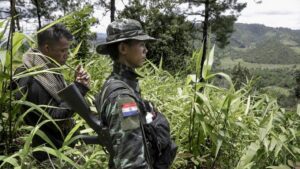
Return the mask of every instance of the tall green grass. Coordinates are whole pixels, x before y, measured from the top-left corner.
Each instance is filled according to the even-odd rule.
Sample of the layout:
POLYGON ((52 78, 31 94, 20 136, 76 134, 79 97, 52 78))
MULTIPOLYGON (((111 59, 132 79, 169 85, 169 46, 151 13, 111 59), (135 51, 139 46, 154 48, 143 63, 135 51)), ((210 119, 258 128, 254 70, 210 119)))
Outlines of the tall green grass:
MULTIPOLYGON (((179 148, 172 168, 234 168, 238 169, 247 168, 291 168, 295 163, 300 161, 300 105, 296 113, 287 111, 279 106, 273 98, 265 94, 258 93, 252 88, 254 82, 250 81, 238 90, 235 89, 230 77, 222 72, 211 73, 214 54, 214 47, 209 52, 203 68, 199 67, 202 54, 200 50, 195 52, 191 58, 192 68, 195 73, 186 76, 180 73, 173 75, 162 69, 162 64, 157 66, 148 61, 138 72, 144 77, 140 79, 143 97, 154 102, 160 112, 165 114, 171 125, 171 133, 179 148), (221 77, 226 83, 221 86, 214 85, 221 77), (200 69, 202 69, 202 76, 206 82, 199 82, 200 69)), ((12 123, 13 140, 16 144, 17 151, 4 151, 0 157, 0 168, 103 168, 107 168, 108 156, 99 145, 86 145, 80 141, 74 148, 69 147, 70 143, 79 138, 73 135, 75 130, 80 129, 81 133, 93 135, 95 134, 81 118, 75 115, 76 125, 72 131, 66 138, 62 148, 56 149, 46 135, 39 128, 46 123, 56 123, 43 109, 48 105, 35 105, 24 100, 13 100, 13 109, 9 112, 8 105, 9 95, 5 92, 9 83, 9 55, 5 55, 6 59, 1 58, 1 97, 0 101, 1 107, 1 136, 8 132, 8 112, 11 113, 12 123), (46 119, 36 126, 27 126, 22 122, 25 114, 31 110, 35 110, 45 115, 46 119), (58 158, 40 164, 31 156, 34 151, 44 151, 58 158), (41 146, 33 148, 30 146, 32 138, 36 133, 51 146, 41 146), (20 105, 27 105, 31 107, 27 112, 20 114, 19 109, 20 105)), ((87 98, 93 110, 93 95, 98 92, 106 77, 110 74, 112 63, 109 58, 95 54, 83 61, 75 60, 76 53, 80 50, 80 45, 72 51, 68 63, 73 67, 82 62, 92 77, 91 90, 87 98)), ((15 40, 14 47, 13 69, 19 64, 25 44, 34 45, 34 40, 21 33, 17 33, 13 35, 15 40)), ((69 81, 73 80, 73 71, 63 66, 63 72, 69 81)), ((34 75, 41 72, 34 70, 24 73, 12 77, 17 78, 34 75)), ((2 144, 7 144, 7 141, 0 140, 2 144)))

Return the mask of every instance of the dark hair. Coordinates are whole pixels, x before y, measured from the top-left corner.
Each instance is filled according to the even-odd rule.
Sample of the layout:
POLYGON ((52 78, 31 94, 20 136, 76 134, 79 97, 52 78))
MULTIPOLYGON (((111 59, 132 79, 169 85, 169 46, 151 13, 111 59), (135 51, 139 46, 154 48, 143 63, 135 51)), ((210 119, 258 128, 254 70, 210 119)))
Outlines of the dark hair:
POLYGON ((62 24, 56 24, 51 27, 39 33, 38 33, 37 37, 38 45, 39 47, 47 43, 52 44, 59 41, 63 37, 70 41, 74 38, 73 37, 69 30, 67 30, 65 26, 62 24))
POLYGON ((114 61, 118 60, 119 58, 119 52, 118 47, 120 43, 125 43, 129 45, 131 45, 133 40, 129 40, 131 39, 119 42, 114 43, 107 46, 107 50, 109 55, 110 55, 110 58, 114 61))

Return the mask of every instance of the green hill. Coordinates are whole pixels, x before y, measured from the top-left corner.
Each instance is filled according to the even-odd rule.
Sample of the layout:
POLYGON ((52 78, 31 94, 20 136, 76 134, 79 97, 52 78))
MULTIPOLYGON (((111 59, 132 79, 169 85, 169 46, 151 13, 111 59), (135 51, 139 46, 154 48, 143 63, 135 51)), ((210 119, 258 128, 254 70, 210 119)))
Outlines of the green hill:
POLYGON ((245 24, 237 23, 235 26, 235 30, 230 39, 230 44, 224 49, 216 49, 216 61, 214 65, 215 71, 225 71, 233 76, 238 72, 233 72, 233 68, 239 65, 243 67, 246 67, 255 83, 255 88, 261 92, 272 93, 282 107, 292 107, 296 105, 295 88, 297 84, 295 80, 295 72, 300 69, 300 30, 293 30, 286 28, 273 28, 258 24, 245 24))
MULTIPOLYGON (((274 64, 291 64, 300 63, 300 54, 295 51, 287 45, 283 43, 275 38, 270 38, 263 41, 256 43, 254 47, 243 50, 234 49, 232 53, 233 53, 232 58, 235 59, 242 58, 244 61, 252 63, 274 64)), ((300 45, 299 48, 300 50, 300 45)))
POLYGON ((232 59, 242 59, 246 62, 254 63, 267 64, 300 64, 300 30, 293 30, 286 28, 273 28, 258 24, 244 24, 238 23, 234 26, 236 31, 232 34, 230 41, 230 45, 223 50, 218 54, 220 59, 228 57, 232 59))

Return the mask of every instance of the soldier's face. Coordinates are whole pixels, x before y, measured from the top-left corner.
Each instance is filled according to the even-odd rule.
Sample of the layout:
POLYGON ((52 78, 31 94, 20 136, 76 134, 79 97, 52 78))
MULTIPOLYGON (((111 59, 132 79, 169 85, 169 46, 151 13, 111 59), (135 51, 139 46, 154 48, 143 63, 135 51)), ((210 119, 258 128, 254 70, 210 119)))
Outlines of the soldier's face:
POLYGON ((60 39, 59 40, 57 43, 53 44, 47 44, 45 45, 45 49, 46 55, 52 58, 56 61, 62 65, 65 64, 66 61, 68 57, 68 51, 70 44, 70 42, 64 37, 60 39))
POLYGON ((119 45, 119 50, 121 54, 120 61, 122 63, 133 68, 137 68, 142 66, 146 59, 146 55, 148 51, 147 49, 144 41, 133 40, 128 43, 121 43, 120 47, 119 45))

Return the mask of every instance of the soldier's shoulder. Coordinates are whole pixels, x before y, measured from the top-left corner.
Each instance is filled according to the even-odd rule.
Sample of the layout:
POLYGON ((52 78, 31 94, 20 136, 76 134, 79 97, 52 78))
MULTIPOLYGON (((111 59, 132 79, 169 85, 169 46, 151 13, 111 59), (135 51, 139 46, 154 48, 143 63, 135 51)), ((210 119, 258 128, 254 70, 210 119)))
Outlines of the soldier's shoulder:
POLYGON ((101 96, 103 100, 109 99, 108 100, 108 101, 113 102, 119 101, 123 102, 125 100, 130 100, 130 101, 135 99, 135 97, 133 93, 126 84, 125 84, 119 80, 114 79, 111 79, 107 80, 103 87, 101 91, 101 96))
POLYGON ((132 94, 132 92, 130 86, 121 80, 113 78, 109 79, 108 79, 105 84, 103 90, 105 90, 105 92, 110 94, 111 93, 128 94, 132 94))
POLYGON ((129 102, 136 102, 135 98, 133 96, 124 94, 125 95, 119 95, 116 99, 116 103, 117 101, 120 105, 121 104, 129 102))

